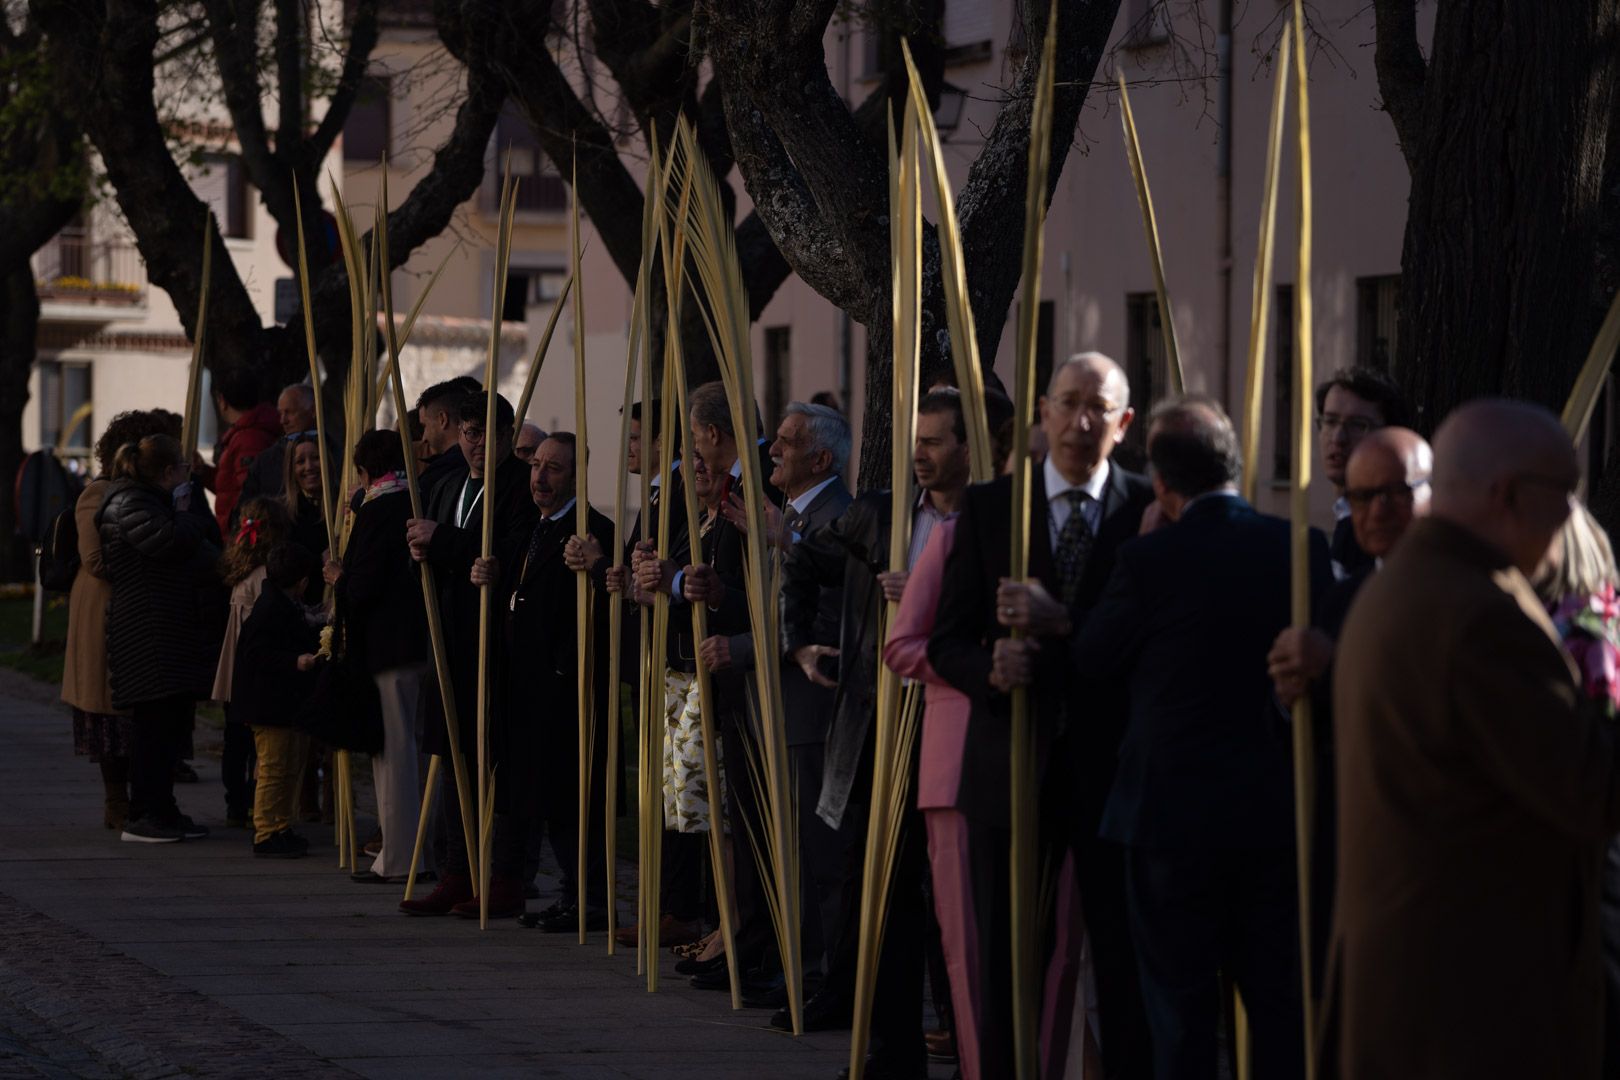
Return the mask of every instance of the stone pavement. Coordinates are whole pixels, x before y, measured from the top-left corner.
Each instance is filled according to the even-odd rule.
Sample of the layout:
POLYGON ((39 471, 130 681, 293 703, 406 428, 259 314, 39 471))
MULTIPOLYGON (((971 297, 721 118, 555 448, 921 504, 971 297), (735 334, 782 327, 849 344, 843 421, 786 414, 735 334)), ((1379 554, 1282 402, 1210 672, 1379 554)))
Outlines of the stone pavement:
POLYGON ((395 913, 399 888, 355 885, 336 869, 329 828, 307 827, 318 855, 302 860, 254 860, 244 831, 224 829, 216 763, 199 760, 202 784, 177 788, 185 811, 216 830, 209 840, 171 845, 122 844, 100 824, 100 774, 71 751, 70 721, 51 688, 0 672, 0 1077, 264 1076, 685 1078, 752 1077, 830 1079, 847 1060, 846 1032, 791 1037, 770 1029, 764 1011, 732 1012, 724 994, 691 990, 674 972, 666 950, 660 990, 649 996, 634 970, 634 949, 607 957, 602 933, 587 946, 502 921, 484 932, 462 919, 411 919, 395 913))

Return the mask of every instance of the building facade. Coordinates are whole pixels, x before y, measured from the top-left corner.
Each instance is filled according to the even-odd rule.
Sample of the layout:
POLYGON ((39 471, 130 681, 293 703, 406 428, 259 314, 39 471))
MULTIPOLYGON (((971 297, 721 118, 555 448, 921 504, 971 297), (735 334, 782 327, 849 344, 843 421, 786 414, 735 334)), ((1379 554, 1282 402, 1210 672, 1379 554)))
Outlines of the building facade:
MULTIPOLYGON (((1194 0, 1125 0, 1049 210, 1039 302, 1042 362, 1092 348, 1125 364, 1139 409, 1164 393, 1168 384, 1151 268, 1121 134, 1116 72, 1128 82, 1162 238, 1168 288, 1188 386, 1243 410, 1255 248, 1276 49, 1288 6, 1277 0, 1238 5, 1240 18, 1225 38, 1194 0)), ((1372 58, 1373 14, 1357 0, 1321 0, 1311 6, 1311 104, 1314 153, 1316 362, 1319 372, 1356 362, 1387 366, 1392 355, 1408 179, 1392 126, 1380 110, 1372 58)), ((486 182, 442 235, 425 244, 393 278, 396 308, 406 311, 442 260, 449 260, 401 366, 409 394, 452 374, 481 374, 492 313, 504 320, 501 389, 515 397, 534 358, 532 350, 569 269, 567 183, 544 158, 522 118, 510 107, 489 146, 486 182), (520 184, 511 273, 497 304, 493 258, 499 173, 508 155, 520 184)), ((105 421, 122 409, 183 402, 189 347, 168 297, 147 287, 139 255, 113 213, 93 210, 35 257, 43 305, 40 349, 24 431, 25 444, 54 446, 77 414, 88 413, 64 443, 68 455, 84 454, 105 421)), ((364 91, 327 166, 357 218, 369 220, 385 153, 395 206, 426 171, 449 126, 457 75, 418 4, 402 4, 386 26, 364 91)), ((865 403, 863 329, 795 277, 787 279, 753 327, 753 358, 763 406, 834 391, 858 427, 865 403)), ((600 448, 616 441, 632 294, 586 224, 584 327, 565 312, 537 382, 530 418, 548 429, 573 428, 573 340, 584 334, 590 432, 600 448)), ((947 87, 936 116, 955 187, 963 184, 1024 46, 1009 0, 946 0, 947 87)), ((291 289, 292 271, 277 253, 274 224, 246 182, 222 117, 201 114, 197 132, 209 152, 192 183, 214 209, 230 254, 267 322, 276 317, 276 291, 291 289)), ((1292 359, 1296 188, 1291 157, 1284 167, 1259 467, 1262 502, 1278 510, 1294 466, 1285 424, 1292 359)), ((827 37, 828 71, 847 99, 858 103, 881 77, 875 35, 858 21, 836 21, 827 37)), ((589 466, 593 501, 611 504, 616 455, 598 450, 589 466)), ((1009 385, 1019 298, 1007 314, 994 365, 1009 385)), ((1331 496, 1318 489, 1312 502, 1324 516, 1331 496)), ((739 215, 749 210, 739 177, 739 215)))

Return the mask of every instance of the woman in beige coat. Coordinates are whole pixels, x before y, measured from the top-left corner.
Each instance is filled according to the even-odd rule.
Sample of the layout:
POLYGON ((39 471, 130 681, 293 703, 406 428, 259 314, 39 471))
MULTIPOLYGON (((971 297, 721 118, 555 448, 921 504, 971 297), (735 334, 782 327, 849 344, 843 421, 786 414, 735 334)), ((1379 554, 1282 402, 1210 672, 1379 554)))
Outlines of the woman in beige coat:
POLYGON ((128 808, 128 775, 129 715, 117 713, 112 706, 106 655, 107 606, 112 590, 105 576, 96 517, 106 493, 111 460, 120 445, 154 434, 180 435, 182 417, 165 409, 122 412, 109 423, 94 447, 99 475, 84 489, 74 507, 80 565, 70 593, 68 634, 65 651, 62 700, 72 708, 74 752, 98 764, 105 784, 104 823, 108 829, 123 829, 128 808))

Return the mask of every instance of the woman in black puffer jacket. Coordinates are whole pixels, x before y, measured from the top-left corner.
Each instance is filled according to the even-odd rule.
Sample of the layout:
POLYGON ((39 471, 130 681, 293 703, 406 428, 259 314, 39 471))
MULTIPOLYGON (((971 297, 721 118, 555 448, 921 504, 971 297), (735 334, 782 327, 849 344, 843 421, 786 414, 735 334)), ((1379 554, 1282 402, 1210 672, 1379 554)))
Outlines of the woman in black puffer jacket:
POLYGON ((180 813, 173 795, 173 769, 190 728, 195 700, 209 696, 211 673, 200 637, 197 584, 212 573, 220 551, 209 542, 201 515, 190 512, 190 488, 177 499, 174 492, 189 478, 179 441, 168 435, 153 435, 120 447, 113 461, 112 481, 96 519, 112 594, 108 609, 107 655, 112 701, 116 708, 133 712, 134 741, 130 749, 130 808, 123 841, 159 843, 206 835, 207 830, 180 813))

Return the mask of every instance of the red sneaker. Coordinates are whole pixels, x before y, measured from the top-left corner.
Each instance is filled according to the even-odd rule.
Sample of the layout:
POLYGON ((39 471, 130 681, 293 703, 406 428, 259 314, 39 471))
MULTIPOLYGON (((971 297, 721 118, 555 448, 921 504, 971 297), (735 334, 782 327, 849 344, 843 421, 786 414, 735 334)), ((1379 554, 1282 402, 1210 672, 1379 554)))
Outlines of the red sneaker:
MULTIPOLYGON (((490 882, 489 909, 489 918, 512 918, 525 912, 525 901, 522 885, 515 881, 496 878, 490 882)), ((454 905, 452 912, 459 917, 476 919, 480 917, 480 900, 476 897, 470 897, 454 905)))
POLYGON ((432 893, 424 898, 401 902, 400 909, 403 913, 414 915, 447 915, 459 904, 473 897, 472 883, 469 876, 460 874, 445 874, 432 893))

